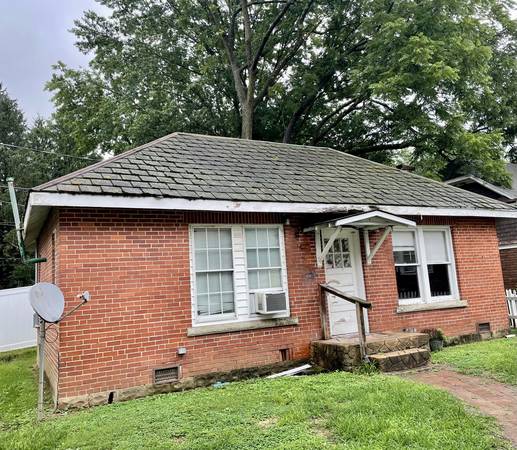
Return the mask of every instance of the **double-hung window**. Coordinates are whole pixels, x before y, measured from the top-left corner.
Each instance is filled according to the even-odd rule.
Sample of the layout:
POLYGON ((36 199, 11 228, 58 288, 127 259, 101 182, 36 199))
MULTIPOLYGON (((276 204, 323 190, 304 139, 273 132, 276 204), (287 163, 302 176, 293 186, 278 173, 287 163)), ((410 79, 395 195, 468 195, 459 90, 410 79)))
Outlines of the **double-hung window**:
POLYGON ((458 300, 458 291, 457 287, 450 228, 441 226, 422 226, 412 230, 406 229, 397 229, 393 231, 393 250, 399 302, 402 305, 406 304, 427 303, 452 300, 458 300))
POLYGON ((256 228, 251 228, 245 227, 246 254, 246 258, 248 274, 248 281, 250 292, 254 292, 260 290, 269 290, 282 287, 282 269, 280 247, 279 227, 269 228, 264 227, 256 228))
POLYGON ((279 225, 191 225, 190 230, 191 249, 192 299, 193 323, 204 323, 222 321, 260 319, 255 303, 257 293, 285 295, 286 310, 276 313, 275 317, 284 317, 289 314, 287 286, 287 277, 283 235, 283 227, 279 225))
POLYGON ((416 243, 416 231, 393 231, 393 249, 397 284, 399 299, 403 300, 408 299, 416 299, 420 298, 420 282, 418 253, 416 243))
POLYGON ((231 228, 210 228, 194 228, 193 232, 194 248, 194 253, 196 305, 196 315, 201 320, 227 317, 235 314, 232 236, 231 228))

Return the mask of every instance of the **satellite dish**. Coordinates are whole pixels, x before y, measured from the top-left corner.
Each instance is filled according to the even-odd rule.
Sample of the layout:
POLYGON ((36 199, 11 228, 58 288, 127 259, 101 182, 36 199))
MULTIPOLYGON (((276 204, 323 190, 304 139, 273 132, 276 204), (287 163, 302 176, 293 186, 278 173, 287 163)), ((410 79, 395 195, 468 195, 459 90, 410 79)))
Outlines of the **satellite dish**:
POLYGON ((44 321, 52 323, 57 322, 62 316, 64 309, 64 296, 61 290, 55 285, 51 283, 41 282, 32 286, 29 291, 29 299, 33 309, 44 321))

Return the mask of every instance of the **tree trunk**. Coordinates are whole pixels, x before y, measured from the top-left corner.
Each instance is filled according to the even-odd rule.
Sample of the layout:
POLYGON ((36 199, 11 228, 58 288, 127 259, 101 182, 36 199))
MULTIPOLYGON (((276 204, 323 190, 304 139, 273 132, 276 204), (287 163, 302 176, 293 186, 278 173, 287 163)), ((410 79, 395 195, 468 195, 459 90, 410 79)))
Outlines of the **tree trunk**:
POLYGON ((256 68, 254 63, 251 22, 248 9, 248 0, 241 0, 240 2, 242 10, 244 33, 244 41, 246 53, 247 77, 248 78, 247 83, 246 95, 242 104, 242 133, 241 137, 244 139, 253 139, 253 132, 254 100, 256 76, 256 68))
POLYGON ((253 104, 250 104, 250 102, 247 102, 242 105, 242 110, 241 114, 242 116, 241 123, 242 125, 241 138, 246 139, 253 139, 253 119, 254 113, 253 109, 253 104))
POLYGON ((248 72, 248 81, 247 88, 246 97, 245 101, 242 106, 242 139, 253 139, 254 114, 255 106, 255 94, 256 76, 256 72, 253 67, 249 67, 248 72))

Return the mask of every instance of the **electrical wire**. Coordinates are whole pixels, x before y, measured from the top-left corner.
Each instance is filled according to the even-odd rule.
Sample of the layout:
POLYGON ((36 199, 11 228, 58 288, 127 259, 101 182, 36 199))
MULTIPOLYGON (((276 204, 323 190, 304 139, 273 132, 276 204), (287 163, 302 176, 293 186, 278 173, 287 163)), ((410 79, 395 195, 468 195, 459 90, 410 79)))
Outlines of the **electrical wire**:
MULTIPOLYGON (((16 190, 25 191, 30 191, 31 189, 32 188, 22 187, 16 187, 15 185, 14 189, 16 190)), ((7 185, 0 185, 0 188, 8 189, 10 187, 7 185)))
POLYGON ((31 147, 20 146, 12 144, 8 144, 0 142, 0 145, 6 147, 17 150, 25 150, 32 151, 38 153, 49 154, 49 155, 65 157, 94 162, 99 160, 91 157, 85 157, 76 155, 72 155, 60 153, 38 149, 30 148, 31 147))
MULTIPOLYGON (((52 344, 56 342, 59 337, 59 331, 57 328, 53 328, 55 335, 54 339, 53 340, 49 340, 47 337, 47 335, 45 335, 45 342, 48 344, 52 344)), ((45 332, 46 332, 54 325, 56 324, 52 323, 45 328, 45 332)))

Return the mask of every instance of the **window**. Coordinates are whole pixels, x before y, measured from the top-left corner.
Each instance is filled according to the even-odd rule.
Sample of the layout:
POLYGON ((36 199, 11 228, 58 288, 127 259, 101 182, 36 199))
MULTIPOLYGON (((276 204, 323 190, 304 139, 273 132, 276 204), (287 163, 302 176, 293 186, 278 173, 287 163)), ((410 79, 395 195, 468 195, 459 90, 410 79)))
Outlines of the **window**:
POLYGON ((450 280, 450 270, 451 262, 450 253, 447 244, 447 237, 444 230, 434 231, 424 229, 423 233, 427 263, 427 270, 429 281, 429 285, 431 297, 447 296, 451 295, 450 280))
POLYGON ((263 317, 257 315, 255 305, 255 292, 285 294, 287 310, 272 317, 285 317, 289 315, 287 276, 284 245, 283 229, 282 225, 190 225, 190 232, 192 309, 193 325, 222 321, 246 321, 263 317))
POLYGON ((419 265, 417 259, 415 232, 411 231, 401 231, 393 233, 393 248, 397 283, 399 299, 411 299, 420 297, 420 292, 418 270, 419 265))
POLYGON ((457 290, 450 232, 449 227, 419 227, 415 230, 397 230, 393 232, 393 250, 399 301, 403 304, 449 300, 457 296, 457 290))
MULTIPOLYGON (((329 250, 325 258, 325 262, 326 268, 347 268, 351 267, 349 244, 348 238, 336 238, 334 241, 332 246, 329 250)), ((329 239, 324 239, 323 244, 324 248, 328 243, 329 239)))
POLYGON ((231 228, 194 228, 194 248, 196 300, 197 317, 214 317, 235 313, 232 241, 231 228))
POLYGON ((245 228, 246 254, 246 258, 248 274, 249 291, 278 288, 282 288, 282 268, 280 252, 280 248, 279 228, 245 228))

